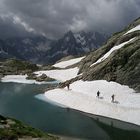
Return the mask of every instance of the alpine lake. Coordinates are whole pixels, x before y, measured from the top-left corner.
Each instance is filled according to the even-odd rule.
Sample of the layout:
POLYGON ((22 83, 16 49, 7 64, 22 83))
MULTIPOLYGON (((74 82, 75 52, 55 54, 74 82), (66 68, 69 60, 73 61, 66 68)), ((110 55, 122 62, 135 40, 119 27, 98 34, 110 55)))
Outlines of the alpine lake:
POLYGON ((140 140, 140 126, 105 117, 88 114, 78 111, 67 108, 62 108, 58 106, 52 104, 39 99, 44 97, 42 96, 44 91, 54 83, 38 85, 39 84, 30 84, 8 83, 4 83, 0 82, 0 113, 1 115, 17 119, 23 122, 41 130, 55 135, 67 137, 72 140, 109 140, 140 140))

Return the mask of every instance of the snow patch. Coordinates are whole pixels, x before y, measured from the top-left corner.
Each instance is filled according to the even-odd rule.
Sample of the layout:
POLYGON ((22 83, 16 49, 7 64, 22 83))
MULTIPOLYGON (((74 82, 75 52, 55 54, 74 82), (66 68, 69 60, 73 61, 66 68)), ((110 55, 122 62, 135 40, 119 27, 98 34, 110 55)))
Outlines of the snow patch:
POLYGON ((78 73, 79 69, 76 67, 74 68, 62 70, 55 70, 41 71, 35 72, 35 74, 38 74, 36 75, 41 76, 42 74, 46 74, 46 75, 59 81, 64 81, 69 80, 76 77, 78 73))
POLYGON ((57 81, 51 82, 38 82, 35 80, 30 80, 26 79, 27 77, 27 75, 6 75, 8 76, 4 76, 1 80, 1 82, 6 82, 4 83, 11 82, 17 83, 30 84, 48 84, 59 83, 57 81))
POLYGON ((65 68, 72 65, 77 63, 81 61, 84 57, 80 57, 80 58, 71 59, 66 61, 64 61, 57 63, 54 65, 53 64, 54 67, 65 68))
POLYGON ((130 39, 130 40, 123 43, 119 45, 117 45, 110 49, 110 51, 109 51, 103 56, 90 66, 91 67, 94 65, 99 63, 103 61, 108 58, 111 54, 113 52, 116 50, 117 50, 123 47, 130 42, 136 38, 134 38, 130 39))
POLYGON ((140 25, 137 25, 137 26, 133 28, 124 34, 125 35, 132 32, 140 30, 140 25))

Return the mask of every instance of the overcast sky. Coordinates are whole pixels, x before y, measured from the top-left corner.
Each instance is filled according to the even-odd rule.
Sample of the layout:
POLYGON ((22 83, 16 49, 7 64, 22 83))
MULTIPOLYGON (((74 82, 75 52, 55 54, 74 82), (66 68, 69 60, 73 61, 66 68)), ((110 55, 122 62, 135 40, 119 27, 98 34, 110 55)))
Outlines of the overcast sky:
MULTIPOLYGON (((0 30, 3 34, 3 36, 10 35, 26 34, 26 31, 31 32, 44 34, 51 38, 59 38, 63 34, 69 30, 76 32, 82 30, 100 31, 108 33, 118 31, 126 25, 132 21, 140 16, 140 0, 0 0, 0 30)), ((1 37, 1 32, 0 35, 1 37)))

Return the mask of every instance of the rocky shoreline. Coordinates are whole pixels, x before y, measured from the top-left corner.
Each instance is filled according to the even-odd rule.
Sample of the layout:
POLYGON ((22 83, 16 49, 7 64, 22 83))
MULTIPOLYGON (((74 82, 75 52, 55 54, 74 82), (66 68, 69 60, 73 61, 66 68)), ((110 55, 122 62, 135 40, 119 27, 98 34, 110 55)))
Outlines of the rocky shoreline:
POLYGON ((0 79, 7 75, 26 75, 27 73, 27 78, 25 79, 30 80, 36 80, 38 82, 51 82, 56 80, 52 78, 51 78, 44 74, 43 74, 39 76, 38 76, 35 74, 34 73, 35 71, 42 70, 46 70, 55 69, 54 67, 50 66, 37 66, 36 64, 32 64, 28 62, 24 61, 22 61, 14 59, 9 59, 2 61, 1 59, 0 64, 0 79))
POLYGON ((33 73, 28 73, 30 74, 26 74, 29 76, 25 79, 30 80, 36 80, 38 82, 51 82, 56 80, 54 79, 49 77, 45 74, 40 75, 42 76, 37 76, 37 75, 33 73))

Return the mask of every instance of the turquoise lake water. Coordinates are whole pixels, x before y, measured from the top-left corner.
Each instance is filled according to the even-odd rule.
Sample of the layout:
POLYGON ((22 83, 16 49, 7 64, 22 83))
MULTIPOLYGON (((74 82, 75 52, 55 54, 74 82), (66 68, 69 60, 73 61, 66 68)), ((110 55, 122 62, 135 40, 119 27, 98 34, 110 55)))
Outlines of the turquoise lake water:
POLYGON ((44 85, 28 84, 6 83, 0 83, 0 114, 6 116, 15 118, 20 120, 34 127, 42 130, 46 132, 54 134, 67 136, 81 139, 98 140, 140 140, 140 126, 138 126, 131 124, 99 116, 95 116, 89 117, 80 112, 69 109, 59 107, 35 98, 35 96, 40 96, 38 97, 43 98, 43 96, 38 95, 42 93, 43 93, 49 85, 49 84, 44 85))

